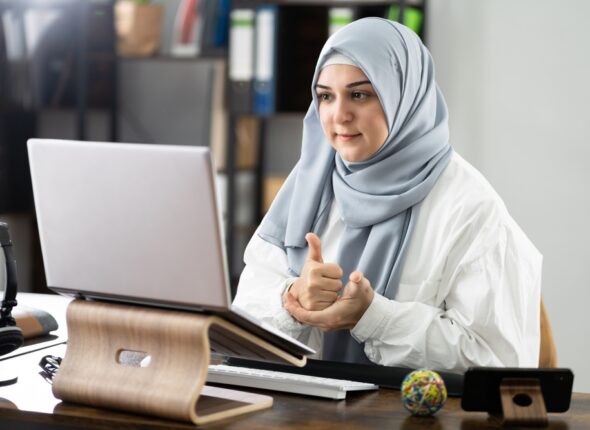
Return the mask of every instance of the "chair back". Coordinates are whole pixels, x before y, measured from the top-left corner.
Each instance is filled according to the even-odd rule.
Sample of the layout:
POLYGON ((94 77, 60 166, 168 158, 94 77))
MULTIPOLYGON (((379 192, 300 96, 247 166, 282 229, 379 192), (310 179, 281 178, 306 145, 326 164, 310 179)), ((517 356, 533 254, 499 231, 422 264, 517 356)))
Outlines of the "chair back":
POLYGON ((557 367, 557 355, 555 343, 547 312, 542 298, 541 297, 540 310, 540 345, 539 368, 553 368, 557 367))

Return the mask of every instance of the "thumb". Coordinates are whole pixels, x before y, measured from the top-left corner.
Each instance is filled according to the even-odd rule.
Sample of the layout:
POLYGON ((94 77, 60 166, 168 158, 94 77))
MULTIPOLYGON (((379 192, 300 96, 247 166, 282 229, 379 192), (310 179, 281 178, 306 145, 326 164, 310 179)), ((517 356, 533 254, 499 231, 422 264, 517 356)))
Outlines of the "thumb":
POLYGON ((317 261, 315 262, 323 263, 321 252, 321 242, 319 238, 316 234, 312 233, 308 233, 305 237, 308 243, 308 260, 317 261))
POLYGON ((362 281, 363 277, 364 276, 362 272, 358 271, 355 271, 350 274, 349 279, 350 281, 358 284, 362 281))
POLYGON ((345 285, 342 296, 343 299, 347 299, 355 297, 357 295, 360 288, 360 285, 363 279, 363 273, 359 271, 353 271, 349 276, 349 282, 345 285))

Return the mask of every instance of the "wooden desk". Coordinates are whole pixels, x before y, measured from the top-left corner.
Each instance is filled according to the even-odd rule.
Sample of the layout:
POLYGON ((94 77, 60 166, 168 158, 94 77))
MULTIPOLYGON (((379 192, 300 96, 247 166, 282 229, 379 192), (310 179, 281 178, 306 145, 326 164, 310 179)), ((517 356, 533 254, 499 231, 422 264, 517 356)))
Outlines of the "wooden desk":
MULTIPOLYGON (((488 419, 486 413, 468 413, 461 410, 460 399, 450 398, 442 410, 433 418, 416 418, 409 415, 401 405, 399 391, 382 389, 378 391, 360 394, 349 393, 347 400, 337 401, 271 392, 275 402, 271 409, 203 426, 208 429, 251 429, 270 428, 293 429, 315 429, 335 427, 339 430, 364 428, 371 429, 385 428, 390 429, 431 429, 435 430, 458 429, 464 430, 501 428, 497 423, 488 419)), ((48 349, 40 350, 7 360, 19 370, 19 381, 14 386, 0 387, 0 428, 5 429, 98 429, 124 428, 129 429, 195 429, 192 425, 63 403, 53 397, 50 385, 39 374, 38 361, 46 354, 63 355, 66 345, 59 345, 48 349)), ((550 429, 590 429, 590 394, 574 394, 570 410, 564 414, 549 414, 550 429)))
MULTIPOLYGON (((413 429, 450 430, 490 429, 501 428, 497 422, 488 419, 486 413, 468 413, 461 410, 459 398, 449 398, 444 408, 433 418, 413 418, 401 405, 399 391, 382 389, 375 392, 349 393, 347 400, 337 401, 257 390, 244 390, 273 395, 274 405, 271 409, 203 426, 207 429, 237 429, 241 430, 266 428, 297 429, 315 429, 335 427, 339 430, 356 429, 413 429)), ((19 380, 15 385, 0 388, 0 429, 36 429, 53 430, 62 428, 73 429, 195 429, 193 425, 63 403, 52 395, 51 386, 39 373, 38 361, 46 354, 61 356, 65 353, 65 345, 61 344, 45 349, 40 349, 1 361, 0 365, 8 365, 17 371, 19 380)), ((549 429, 590 429, 590 394, 574 394, 570 410, 564 414, 549 414, 549 429)), ((67 303, 50 296, 46 297, 28 297, 28 304, 42 307, 43 303, 55 306, 46 306, 66 328, 59 309, 65 310, 67 303)))
POLYGON ((9 354, 0 357, 0 364, 7 359, 29 353, 33 351, 66 342, 67 338, 66 311, 68 305, 72 299, 64 296, 47 294, 23 293, 18 293, 17 298, 18 306, 24 306, 44 310, 50 313, 55 319, 58 324, 58 329, 52 332, 47 336, 40 338, 30 339, 26 339, 23 346, 9 354))

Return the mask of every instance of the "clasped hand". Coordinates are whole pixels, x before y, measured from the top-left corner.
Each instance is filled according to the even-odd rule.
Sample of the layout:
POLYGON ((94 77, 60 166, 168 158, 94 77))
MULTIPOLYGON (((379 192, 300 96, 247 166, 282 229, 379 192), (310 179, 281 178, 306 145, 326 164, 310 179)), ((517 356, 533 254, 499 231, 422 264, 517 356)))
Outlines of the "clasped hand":
POLYGON ((283 296, 284 307, 295 319, 304 324, 318 327, 325 331, 345 329, 352 329, 358 322, 373 300, 374 293, 369 281, 358 271, 352 272, 349 277, 349 282, 343 286, 341 279, 343 275, 341 267, 334 263, 324 263, 321 254, 321 243, 319 237, 311 232, 305 236, 309 246, 308 257, 302 269, 300 276, 291 287, 283 296), (343 294, 338 295, 341 289, 343 294))

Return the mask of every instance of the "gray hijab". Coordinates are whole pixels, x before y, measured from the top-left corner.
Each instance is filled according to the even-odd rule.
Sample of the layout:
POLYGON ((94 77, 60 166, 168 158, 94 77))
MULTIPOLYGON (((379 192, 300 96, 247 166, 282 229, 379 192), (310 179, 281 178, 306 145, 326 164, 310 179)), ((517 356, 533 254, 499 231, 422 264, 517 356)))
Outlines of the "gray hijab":
MULTIPOLYGON (((402 25, 380 18, 365 18, 353 22, 332 35, 323 47, 317 63, 312 83, 312 101, 304 120, 301 156, 259 227, 259 237, 285 250, 292 275, 298 276, 308 255, 305 234, 311 231, 319 235, 326 223, 333 197, 338 206, 345 226, 336 263, 342 267, 344 285, 352 271, 360 270, 370 282, 375 292, 393 300, 396 296, 404 260, 421 201, 426 197, 449 162, 452 152, 449 142, 447 106, 434 78, 434 65, 431 56, 416 34, 402 25), (386 116, 389 132, 384 145, 368 160, 357 162, 344 161, 331 146, 323 132, 319 117, 315 87, 322 66, 334 52, 349 58, 365 73, 376 91, 386 116)), ((363 345, 353 339, 347 330, 325 333, 323 359, 368 364, 363 345)))

